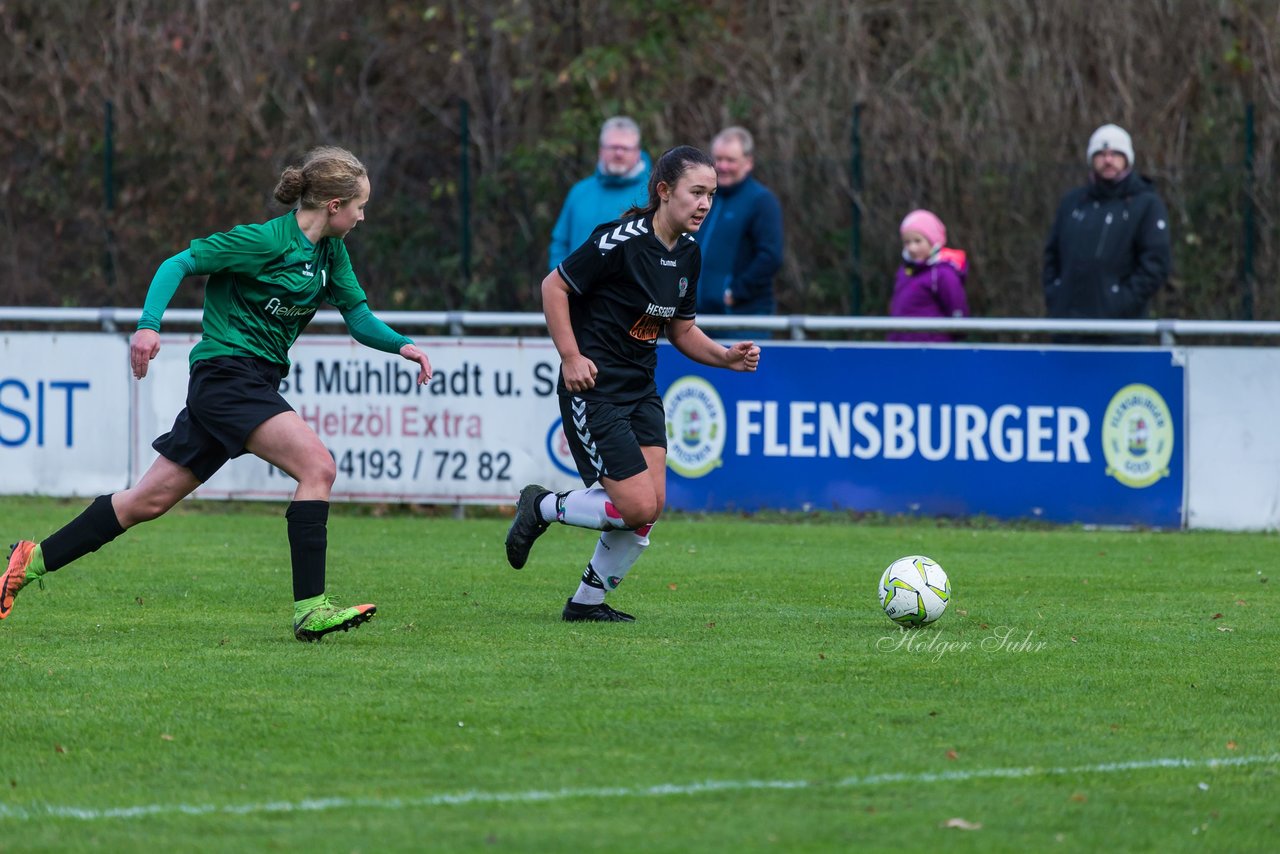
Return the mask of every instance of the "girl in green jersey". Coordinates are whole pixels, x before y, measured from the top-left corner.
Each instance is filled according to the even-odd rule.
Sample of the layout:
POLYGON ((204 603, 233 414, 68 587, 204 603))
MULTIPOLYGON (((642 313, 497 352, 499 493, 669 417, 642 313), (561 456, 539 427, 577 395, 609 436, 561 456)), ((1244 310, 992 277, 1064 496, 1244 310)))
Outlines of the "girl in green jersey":
POLYGON ((183 278, 207 274, 202 337, 192 352, 187 403, 170 431, 152 443, 160 455, 134 487, 99 497, 74 520, 41 542, 23 541, 14 546, 0 584, 0 619, 9 616, 16 594, 27 584, 103 546, 132 526, 161 516, 210 477, 229 459, 251 453, 291 475, 298 485, 286 515, 293 573, 295 637, 308 641, 362 624, 375 614, 375 605, 336 606, 325 593, 328 508, 336 471, 334 459, 320 439, 277 391, 289 367, 288 351, 323 302, 340 310, 355 340, 419 364, 418 383, 428 382, 433 372, 427 356, 406 337, 392 330, 370 312, 342 240, 363 219, 371 188, 366 169, 350 152, 333 146, 311 150, 300 167, 285 168, 274 191, 276 200, 296 208, 281 217, 192 241, 190 248, 164 261, 154 277, 129 353, 133 375, 142 380, 160 348, 160 318, 183 278))

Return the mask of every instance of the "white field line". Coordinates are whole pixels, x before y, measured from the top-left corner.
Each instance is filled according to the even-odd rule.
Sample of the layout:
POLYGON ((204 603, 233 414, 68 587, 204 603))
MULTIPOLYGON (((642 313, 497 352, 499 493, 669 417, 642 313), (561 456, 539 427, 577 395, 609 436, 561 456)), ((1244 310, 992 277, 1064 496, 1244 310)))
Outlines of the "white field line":
POLYGON ((342 809, 401 809, 480 804, 525 804, 591 798, 636 798, 689 796, 710 793, 762 790, 812 790, 875 787, 892 784, 918 784, 1119 773, 1157 769, 1213 769, 1280 764, 1280 754, 1195 760, 1170 758, 1063 767, 1042 767, 1000 768, 917 773, 891 773, 854 776, 827 782, 801 780, 729 780, 682 784, 664 784, 641 787, 575 788, 502 792, 471 791, 402 798, 326 798, 225 805, 155 804, 126 807, 93 808, 44 804, 21 806, 0 804, 0 819, 21 820, 64 818, 88 821, 143 818, 161 815, 247 815, 265 813, 319 812, 342 809))

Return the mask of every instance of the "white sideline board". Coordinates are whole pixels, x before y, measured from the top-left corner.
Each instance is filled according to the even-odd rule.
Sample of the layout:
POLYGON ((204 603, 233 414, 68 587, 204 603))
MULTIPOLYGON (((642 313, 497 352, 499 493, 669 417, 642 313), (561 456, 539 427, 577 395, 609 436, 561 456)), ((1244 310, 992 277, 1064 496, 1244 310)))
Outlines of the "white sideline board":
POLYGON ((1232 530, 1264 530, 1280 528, 1280 407, 1280 348, 1204 348, 1192 348, 1187 370, 1189 419, 1187 450, 1188 503, 1187 527, 1232 530))
POLYGON ((129 468, 128 452, 129 418, 131 409, 127 342, 118 335, 99 333, 8 333, 0 335, 0 494, 23 495, 91 496, 115 491, 128 486, 129 468))
MULTIPOLYGON (((291 350, 292 367, 282 386, 283 396, 320 437, 336 461, 338 473, 333 492, 334 500, 461 504, 511 504, 524 483, 538 482, 559 490, 582 484, 573 471, 561 429, 555 383, 560 359, 549 339, 474 338, 417 339, 433 364, 433 380, 418 387, 416 363, 362 346, 346 336, 303 336, 291 350)), ((144 381, 139 383, 131 478, 135 482, 157 456, 150 443, 169 428, 185 404, 189 354, 197 336, 161 336, 161 350, 144 381)), ((194 494, 198 497, 236 499, 290 499, 296 482, 263 461, 247 454, 228 463, 194 494)))

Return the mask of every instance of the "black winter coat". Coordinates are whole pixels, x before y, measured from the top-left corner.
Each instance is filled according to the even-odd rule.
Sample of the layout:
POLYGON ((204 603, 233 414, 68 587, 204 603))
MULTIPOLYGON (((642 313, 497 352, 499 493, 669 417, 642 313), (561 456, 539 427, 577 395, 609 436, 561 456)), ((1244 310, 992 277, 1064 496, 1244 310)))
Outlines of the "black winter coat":
POLYGON ((1062 199, 1044 250, 1042 279, 1048 316, 1066 318, 1146 318, 1151 297, 1167 282, 1171 267, 1171 244, 1166 207, 1156 193, 1150 180, 1133 171, 1117 182, 1096 181, 1068 192, 1062 199))

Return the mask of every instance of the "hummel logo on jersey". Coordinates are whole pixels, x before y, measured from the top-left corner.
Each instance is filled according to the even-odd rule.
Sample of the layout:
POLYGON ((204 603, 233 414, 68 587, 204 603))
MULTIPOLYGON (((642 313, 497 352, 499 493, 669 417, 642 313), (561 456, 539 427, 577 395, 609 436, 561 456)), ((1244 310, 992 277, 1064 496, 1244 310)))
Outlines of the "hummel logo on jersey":
POLYGON ((674 260, 660 259, 660 265, 668 267, 676 267, 678 263, 674 260))
POLYGON ((633 237, 637 237, 649 232, 642 221, 637 219, 629 221, 616 227, 613 231, 602 234, 597 244, 601 251, 606 252, 614 248, 619 244, 625 242, 633 237))

